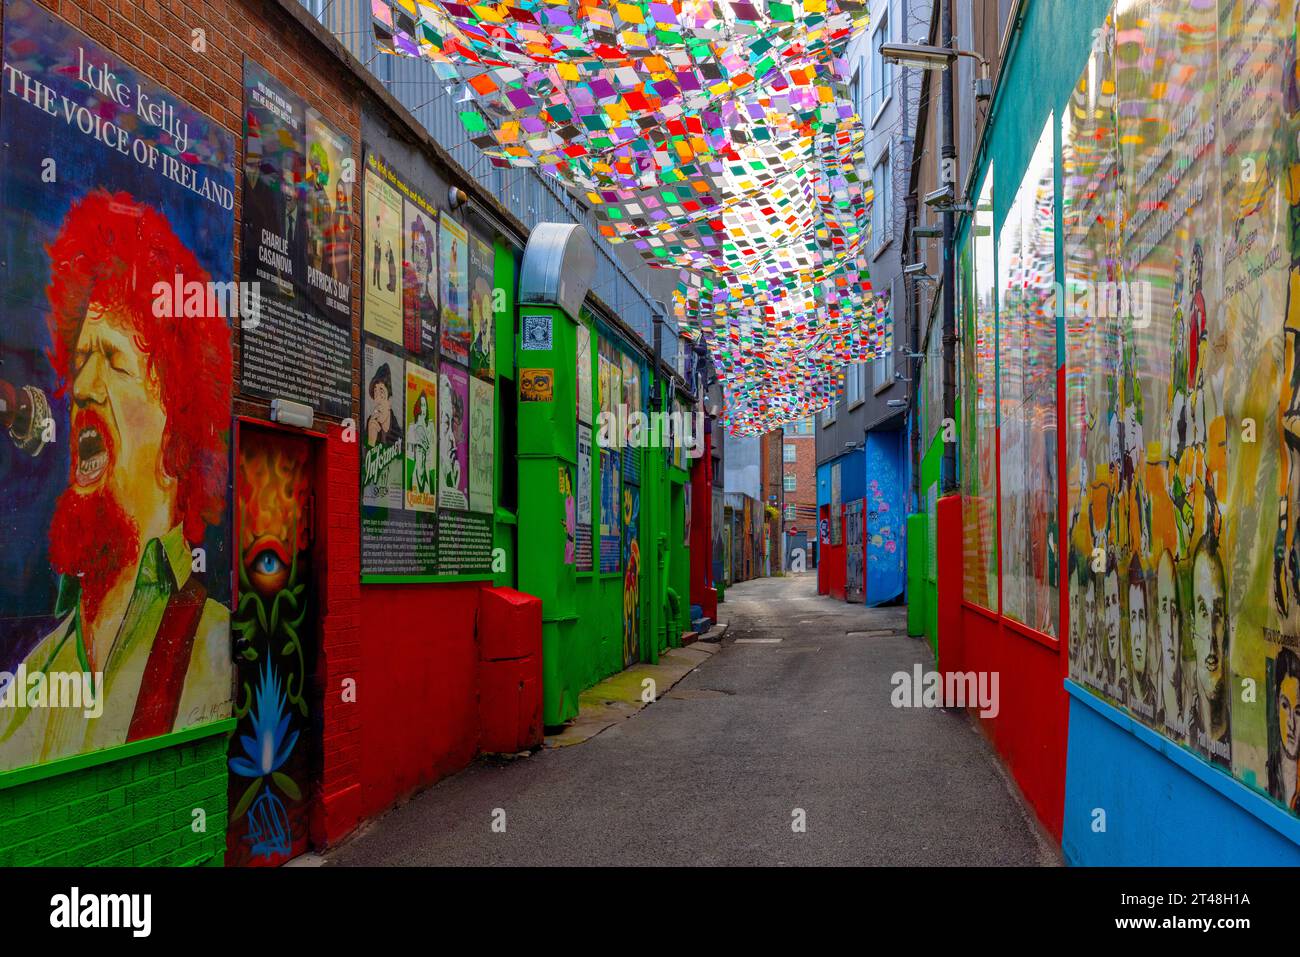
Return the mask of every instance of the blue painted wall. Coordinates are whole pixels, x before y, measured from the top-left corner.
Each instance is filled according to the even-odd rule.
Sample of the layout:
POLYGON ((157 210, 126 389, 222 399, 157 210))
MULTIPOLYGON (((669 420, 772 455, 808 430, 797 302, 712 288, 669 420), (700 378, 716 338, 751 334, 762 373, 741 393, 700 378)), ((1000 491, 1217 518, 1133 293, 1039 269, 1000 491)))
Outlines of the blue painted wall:
POLYGON ((865 498, 867 510, 866 533, 866 603, 871 606, 898 599, 904 592, 906 563, 906 498, 909 488, 905 432, 893 432, 872 432, 867 434, 865 462, 866 466, 865 498))
POLYGON ((1300 820, 1209 764, 1195 754, 1159 736, 1121 712, 1067 681, 1070 703, 1063 837, 1065 859, 1073 865, 1144 866, 1300 865, 1300 820), (1105 833, 1093 832, 1096 809, 1105 811, 1105 833))

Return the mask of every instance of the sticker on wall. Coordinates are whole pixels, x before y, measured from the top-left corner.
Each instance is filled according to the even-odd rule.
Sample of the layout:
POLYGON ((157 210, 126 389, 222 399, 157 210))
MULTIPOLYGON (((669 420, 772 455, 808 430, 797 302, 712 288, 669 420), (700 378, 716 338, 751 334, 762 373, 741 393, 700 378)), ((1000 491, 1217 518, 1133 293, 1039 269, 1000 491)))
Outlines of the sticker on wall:
POLYGON ((545 351, 553 348, 553 317, 549 314, 534 314, 521 316, 521 349, 525 351, 545 351))
POLYGON ((553 392, 554 372, 553 369, 520 369, 520 398, 522 402, 550 402, 553 398, 553 392))

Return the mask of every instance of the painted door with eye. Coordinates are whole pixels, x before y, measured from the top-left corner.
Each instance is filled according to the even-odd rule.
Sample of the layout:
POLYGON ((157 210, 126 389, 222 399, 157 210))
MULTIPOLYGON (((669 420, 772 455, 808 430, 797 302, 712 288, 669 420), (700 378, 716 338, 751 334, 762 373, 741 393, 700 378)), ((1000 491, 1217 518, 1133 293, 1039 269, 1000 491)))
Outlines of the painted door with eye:
POLYGON ((230 629, 237 672, 235 713, 238 723, 229 744, 227 866, 275 866, 306 852, 318 746, 319 704, 312 692, 317 646, 317 608, 313 575, 314 513, 314 450, 312 440, 302 435, 240 423, 236 458, 236 600, 230 629))

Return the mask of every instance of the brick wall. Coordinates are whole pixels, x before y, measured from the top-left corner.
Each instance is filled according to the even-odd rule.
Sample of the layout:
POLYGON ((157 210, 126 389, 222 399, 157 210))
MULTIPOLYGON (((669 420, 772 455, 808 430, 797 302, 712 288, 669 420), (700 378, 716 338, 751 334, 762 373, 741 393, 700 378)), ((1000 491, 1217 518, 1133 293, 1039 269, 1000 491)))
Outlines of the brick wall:
MULTIPOLYGON (((306 13, 291 13, 272 0, 36 0, 45 7, 231 132, 236 140, 236 220, 232 264, 237 277, 240 257, 243 67, 246 54, 305 100, 354 143, 354 163, 361 169, 360 94, 362 86, 299 21, 306 13), (206 49, 193 49, 200 35, 206 49)), ((227 734, 162 749, 8 787, 0 776, 0 864, 172 864, 221 863, 225 845, 227 734), (205 834, 191 831, 192 810, 203 805, 208 820, 205 834)), ((317 678, 325 692, 323 773, 312 839, 319 844, 336 841, 355 827, 358 819, 358 718, 339 693, 344 678, 356 676, 359 666, 358 446, 342 441, 338 424, 318 420, 316 429, 330 432, 317 492, 328 514, 326 600, 322 606, 320 669, 317 678)), ((269 402, 239 395, 239 334, 235 328, 234 415, 268 420, 269 402)), ((353 316, 360 316, 359 236, 353 235, 353 316)), ((358 408, 360 323, 354 321, 353 419, 358 408)))
POLYGON ((178 746, 167 747, 0 791, 0 867, 30 865, 58 866, 221 865, 225 849, 227 805, 226 735, 215 735, 178 746), (203 810, 202 830, 197 830, 196 808, 203 810))
POLYGON ((815 521, 816 507, 816 461, 815 438, 811 436, 796 436, 786 435, 784 442, 795 447, 796 462, 783 462, 784 474, 796 476, 796 491, 785 493, 785 506, 795 505, 797 509, 797 520, 810 528, 815 521))

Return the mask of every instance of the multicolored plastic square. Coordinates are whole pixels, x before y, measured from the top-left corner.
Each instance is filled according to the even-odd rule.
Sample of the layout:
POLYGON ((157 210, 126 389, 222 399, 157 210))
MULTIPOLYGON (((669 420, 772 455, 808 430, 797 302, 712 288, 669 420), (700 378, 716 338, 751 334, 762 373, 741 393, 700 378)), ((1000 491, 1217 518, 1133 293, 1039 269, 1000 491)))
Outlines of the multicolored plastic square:
POLYGON ((867 24, 867 6, 855 0, 620 2, 616 0, 525 0, 475 4, 372 0, 377 41, 384 52, 426 59, 444 80, 464 83, 478 98, 459 115, 472 141, 499 166, 533 166, 558 179, 604 216, 601 232, 609 242, 630 242, 652 266, 679 269, 678 314, 688 335, 705 336, 720 366, 733 430, 750 431, 824 407, 838 366, 877 357, 890 347, 887 316, 879 315, 861 249, 869 234, 870 186, 862 177, 864 133, 851 105, 843 99, 844 49, 852 35, 867 24))

